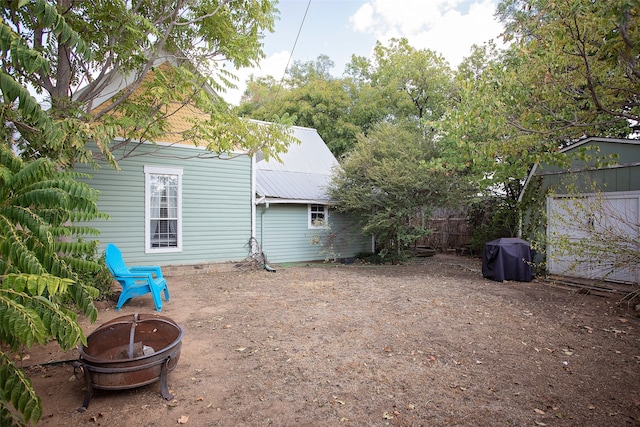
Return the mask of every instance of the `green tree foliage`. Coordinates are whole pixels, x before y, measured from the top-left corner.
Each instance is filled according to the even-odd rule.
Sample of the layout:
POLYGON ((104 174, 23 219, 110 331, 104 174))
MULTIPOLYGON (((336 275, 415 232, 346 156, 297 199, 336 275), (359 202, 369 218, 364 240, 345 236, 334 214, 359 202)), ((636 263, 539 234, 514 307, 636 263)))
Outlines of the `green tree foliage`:
POLYGON ((327 55, 322 54, 314 61, 310 61, 306 62, 296 61, 291 66, 288 71, 287 82, 290 87, 301 87, 319 80, 332 80, 331 70, 334 68, 335 64, 327 55))
POLYGON ((316 61, 302 62, 294 62, 286 79, 280 83, 271 77, 267 78, 250 79, 240 105, 236 110, 239 115, 259 120, 270 121, 278 120, 279 117, 291 117, 296 125, 313 128, 317 130, 335 156, 340 157, 352 148, 362 128, 357 116, 350 114, 353 108, 354 99, 349 91, 349 81, 332 77, 329 72, 334 63, 322 54, 316 61))
POLYGON ((251 79, 237 111, 240 115, 260 120, 270 120, 274 116, 286 115, 295 118, 295 124, 315 128, 323 138, 334 155, 339 158, 349 152, 354 146, 360 133, 366 134, 378 123, 383 121, 406 120, 412 119, 419 126, 430 126, 430 122, 440 120, 454 91, 452 72, 444 59, 430 50, 418 50, 411 47, 406 39, 393 39, 388 46, 377 43, 372 61, 355 55, 347 66, 342 78, 331 77, 330 71, 333 67, 333 62, 323 54, 317 60, 304 63, 295 62, 289 71, 287 78, 279 83, 272 78, 251 79))
POLYGON ((521 64, 513 71, 518 72, 522 86, 528 95, 518 114, 510 117, 510 123, 522 131, 529 133, 533 132, 542 136, 552 135, 559 140, 572 140, 585 136, 626 137, 640 120, 640 44, 639 7, 637 2, 625 0, 595 1, 589 0, 556 1, 538 0, 503 0, 498 6, 498 15, 506 27, 507 40, 511 41, 521 64))
POLYGON ((368 72, 370 84, 382 93, 383 104, 389 117, 406 118, 414 117, 418 121, 430 122, 440 120, 453 93, 452 71, 442 56, 428 49, 418 50, 409 45, 408 39, 391 39, 388 46, 377 42, 368 72))
POLYGON ((345 160, 334 178, 330 190, 331 196, 340 202, 336 209, 350 214, 359 220, 365 233, 372 233, 376 238, 376 251, 383 256, 402 257, 402 250, 419 238, 428 235, 429 231, 425 226, 432 208, 456 204, 465 185, 444 169, 438 160, 436 144, 412 124, 406 122, 402 124, 381 123, 372 130, 367 137, 361 137, 354 149, 345 160))
POLYGON ((640 89, 637 59, 639 53, 637 7, 627 1, 597 2, 582 0, 557 2, 505 0, 499 4, 499 15, 506 26, 506 34, 512 45, 501 53, 493 45, 475 46, 473 53, 460 65, 456 78, 458 97, 451 105, 439 129, 446 142, 448 163, 468 174, 485 189, 497 189, 510 200, 517 199, 524 178, 531 165, 539 161, 557 163, 556 154, 563 146, 585 136, 627 137, 638 122, 638 94, 640 89))
POLYGON ((394 40, 387 46, 378 43, 373 60, 354 56, 343 78, 333 78, 327 73, 333 64, 323 55, 314 62, 294 64, 288 78, 279 83, 271 78, 251 80, 238 111, 256 119, 269 120, 270 116, 285 114, 295 118, 296 124, 316 128, 334 154, 342 160, 343 166, 332 189, 332 195, 339 203, 339 208, 360 217, 366 233, 375 233, 379 252, 398 256, 406 246, 428 233, 425 224, 433 207, 446 205, 470 188, 467 177, 459 180, 452 175, 440 155, 442 147, 434 131, 436 123, 440 121, 455 93, 453 74, 442 57, 429 50, 417 50, 411 47, 406 39, 394 40))
POLYGON ((456 92, 455 102, 450 103, 442 121, 434 123, 442 139, 442 156, 447 165, 458 173, 466 176, 478 186, 478 190, 490 193, 500 193, 514 205, 522 188, 523 179, 532 164, 558 142, 542 139, 536 135, 524 134, 509 123, 509 119, 519 112, 522 104, 526 102, 527 92, 522 90, 516 73, 512 70, 520 65, 518 59, 513 57, 512 52, 499 52, 492 43, 482 46, 474 46, 472 53, 459 67, 455 80, 456 92))
POLYGON ((369 121, 369 129, 343 163, 343 170, 339 171, 331 195, 339 201, 339 208, 360 218, 365 232, 375 234, 377 253, 402 257, 402 250, 428 234, 427 221, 435 207, 455 206, 466 197, 473 186, 468 175, 460 174, 445 161, 443 140, 436 132, 450 103, 455 100, 456 90, 452 72, 445 60, 433 51, 412 48, 406 39, 394 39, 387 45, 377 44, 371 61, 354 56, 347 69, 353 93, 358 93, 358 102, 353 104, 363 108, 353 110, 369 121), (370 107, 377 109, 372 113, 370 107))
MULTIPOLYGON (((79 183, 73 174, 59 171, 53 162, 44 158, 26 162, 17 157, 9 146, 10 139, 6 138, 0 144, 0 341, 14 351, 37 344, 42 344, 53 338, 66 351, 81 341, 86 343, 83 332, 77 322, 76 312, 67 306, 71 303, 93 322, 98 315, 92 300, 99 294, 96 289, 77 280, 79 274, 98 273, 101 267, 91 260, 97 242, 83 240, 82 236, 97 234, 95 229, 74 224, 104 216, 97 211, 97 192, 85 184, 79 183)), ((24 425, 38 420, 41 414, 40 402, 27 378, 16 368, 8 355, 0 351, 0 417, 3 425, 24 425)))
POLYGON ((263 55, 261 42, 263 30, 273 30, 275 8, 272 0, 208 0, 195 3, 176 0, 161 2, 88 2, 34 0, 30 1, 3 1, 0 47, 2 54, 0 81, 5 109, 12 109, 17 102, 25 105, 3 124, 14 131, 23 156, 34 158, 43 156, 54 159, 63 166, 71 166, 75 161, 92 162, 98 154, 115 165, 117 160, 111 155, 110 146, 115 136, 121 137, 120 146, 155 140, 166 131, 168 115, 176 112, 166 106, 195 104, 207 114, 206 118, 194 119, 194 127, 183 135, 185 141, 207 141, 209 152, 223 153, 242 146, 251 152, 262 149, 267 155, 276 154, 287 146, 263 133, 264 128, 237 119, 228 105, 208 89, 221 92, 234 85, 234 76, 224 67, 228 62, 237 67, 254 65, 263 55), (27 90, 34 90, 49 107, 50 122, 39 123, 38 105, 29 102, 27 90), (173 72, 167 73, 157 67, 159 57, 171 57, 173 72), (115 88, 108 86, 124 75, 129 85, 115 88), (89 141, 96 142, 100 152, 91 152, 84 146, 89 141), (103 105, 105 93, 113 95, 112 102, 103 105), (43 133, 58 130, 56 138, 50 139, 43 133))

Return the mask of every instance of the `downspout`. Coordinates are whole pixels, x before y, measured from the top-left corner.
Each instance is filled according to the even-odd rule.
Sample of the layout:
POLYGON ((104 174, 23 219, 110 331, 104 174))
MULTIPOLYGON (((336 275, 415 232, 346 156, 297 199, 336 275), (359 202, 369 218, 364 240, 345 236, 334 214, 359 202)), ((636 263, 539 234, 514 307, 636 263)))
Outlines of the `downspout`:
POLYGON ((261 234, 260 239, 261 245, 263 241, 264 243, 264 216, 266 208, 266 205, 262 205, 264 206, 261 209, 261 234))
MULTIPOLYGON (((269 202, 263 203, 265 202, 263 197, 259 202, 264 204, 262 209, 261 210, 261 243, 262 245, 264 234, 264 215, 266 211, 269 207, 269 202)), ((269 272, 276 272, 276 270, 268 265, 267 259, 265 254, 262 250, 262 255, 264 263, 264 269, 269 272)))
MULTIPOLYGON (((262 243, 262 233, 264 232, 263 221, 264 209, 261 210, 261 234, 260 245, 256 245, 255 242, 257 242, 256 235, 256 219, 257 205, 264 203, 266 197, 262 196, 260 199, 256 200, 256 175, 257 169, 255 157, 253 155, 251 162, 251 239, 252 245, 251 250, 252 254, 258 253, 258 248, 262 243)), ((276 270, 269 266, 266 261, 266 257, 261 250, 261 254, 263 258, 263 268, 269 272, 276 272, 276 270)))
MULTIPOLYGON (((254 242, 256 237, 256 174, 256 159, 254 154, 251 158, 251 242, 254 242)), ((256 248, 252 247, 250 252, 255 253, 256 248)))

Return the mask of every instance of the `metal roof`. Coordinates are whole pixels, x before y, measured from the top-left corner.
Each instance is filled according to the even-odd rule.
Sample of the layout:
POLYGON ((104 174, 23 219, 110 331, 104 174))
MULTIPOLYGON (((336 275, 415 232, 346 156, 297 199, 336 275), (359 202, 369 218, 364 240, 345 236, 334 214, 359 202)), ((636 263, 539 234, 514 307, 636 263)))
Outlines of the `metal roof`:
POLYGON ((332 170, 340 165, 315 129, 293 126, 293 134, 301 143, 289 145, 287 153, 280 154, 281 163, 277 159, 261 160, 256 162, 256 191, 259 197, 270 199, 282 199, 289 202, 299 201, 320 202, 326 202, 330 200, 326 190, 331 181, 332 170))

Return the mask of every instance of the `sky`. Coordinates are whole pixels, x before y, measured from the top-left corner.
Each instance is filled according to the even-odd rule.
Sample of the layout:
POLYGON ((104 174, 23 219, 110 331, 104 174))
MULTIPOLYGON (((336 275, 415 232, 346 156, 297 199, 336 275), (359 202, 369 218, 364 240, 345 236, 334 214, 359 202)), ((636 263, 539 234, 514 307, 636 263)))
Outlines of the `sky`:
POLYGON ((469 54, 472 44, 480 45, 492 39, 500 45, 499 36, 503 28, 494 16, 498 0, 279 0, 277 7, 280 12, 273 33, 267 33, 263 41, 266 58, 261 61, 258 68, 238 70, 236 74, 239 78, 238 89, 228 91, 223 97, 234 106, 238 104, 250 75, 263 76, 271 75, 280 82, 287 68, 295 61, 307 62, 316 60, 319 55, 327 55, 335 64, 332 74, 339 78, 353 55, 362 56, 369 58, 377 41, 386 45, 391 38, 406 37, 411 46, 417 49, 430 49, 442 55, 453 69, 469 54))

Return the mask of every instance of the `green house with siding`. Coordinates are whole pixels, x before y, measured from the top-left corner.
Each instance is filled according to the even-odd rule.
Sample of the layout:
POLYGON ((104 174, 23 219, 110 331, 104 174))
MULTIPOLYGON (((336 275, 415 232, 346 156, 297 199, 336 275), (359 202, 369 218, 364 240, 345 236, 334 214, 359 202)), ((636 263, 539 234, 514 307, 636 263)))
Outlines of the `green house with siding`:
POLYGON ((91 222, 100 232, 99 238, 102 250, 107 243, 114 243, 120 248, 126 261, 131 264, 180 265, 202 264, 244 259, 247 255, 252 226, 252 158, 245 156, 224 159, 193 157, 195 148, 159 142, 141 144, 136 149, 138 155, 127 157, 119 161, 120 172, 104 164, 98 171, 79 166, 75 170, 91 174, 89 184, 100 192, 98 208, 109 215, 110 219, 91 222))
POLYGON ((293 131, 300 143, 291 145, 289 151, 281 156, 283 163, 238 154, 219 158, 198 157, 193 146, 159 142, 138 145, 136 156, 128 156, 119 161, 120 172, 106 165, 95 171, 81 165, 75 170, 92 175, 89 184, 100 192, 98 207, 111 218, 91 223, 100 231, 101 248, 112 242, 120 248, 126 261, 132 264, 193 265, 239 261, 247 257, 251 249, 250 240, 254 237, 271 263, 277 263, 350 258, 371 248, 370 239, 361 235, 358 228, 347 216, 332 210, 333 203, 323 192, 337 163, 315 129, 294 127, 293 131))
MULTIPOLYGON (((546 270, 553 275, 571 276, 582 279, 603 280, 626 283, 639 283, 639 267, 629 256, 640 251, 640 140, 589 137, 561 150, 560 155, 566 157, 566 163, 561 166, 552 164, 535 164, 527 178, 519 201, 536 200, 525 217, 524 230, 536 218, 544 218, 539 224, 546 236, 546 270), (607 249, 598 252, 597 244, 607 249), (579 248, 591 248, 592 254, 585 250, 579 248)), ((532 235, 523 235, 524 239, 535 239, 532 235)), ((536 231, 534 227, 528 229, 530 234, 536 231)))
MULTIPOLYGON (((333 203, 323 193, 337 162, 316 131, 312 129, 294 127, 293 132, 301 144, 291 144, 289 152, 281 154, 282 163, 235 151, 226 156, 208 152, 199 146, 185 142, 182 135, 191 129, 193 117, 204 114, 190 105, 180 105, 176 108, 169 106, 168 131, 152 142, 113 140, 111 152, 118 161, 119 172, 101 162, 98 170, 77 164, 76 170, 90 175, 89 184, 100 192, 98 208, 109 215, 109 220, 93 221, 92 225, 99 230, 100 250, 112 242, 119 247, 126 262, 135 265, 201 265, 244 260, 255 248, 256 240, 271 263, 350 258, 361 252, 370 250, 369 239, 363 238, 349 218, 332 210, 333 203)), ((132 82, 130 78, 114 78, 106 88, 104 97, 98 98, 97 108, 132 82)), ((171 67, 169 60, 158 60, 156 67, 171 67)))

